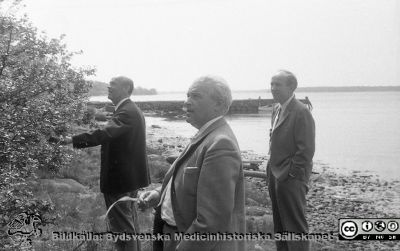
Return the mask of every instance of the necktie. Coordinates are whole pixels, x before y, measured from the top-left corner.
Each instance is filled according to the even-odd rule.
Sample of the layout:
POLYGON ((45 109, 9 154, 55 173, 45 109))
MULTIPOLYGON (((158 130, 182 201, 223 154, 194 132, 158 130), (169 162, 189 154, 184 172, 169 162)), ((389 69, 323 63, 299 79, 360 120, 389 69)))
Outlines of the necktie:
POLYGON ((279 120, 281 109, 281 107, 278 107, 274 120, 273 125, 270 131, 269 149, 268 153, 270 156, 271 152, 271 141, 272 133, 276 126, 279 120))
POLYGON ((279 120, 280 115, 281 111, 281 107, 280 106, 277 110, 277 111, 274 121, 273 125, 272 130, 274 130, 279 120))

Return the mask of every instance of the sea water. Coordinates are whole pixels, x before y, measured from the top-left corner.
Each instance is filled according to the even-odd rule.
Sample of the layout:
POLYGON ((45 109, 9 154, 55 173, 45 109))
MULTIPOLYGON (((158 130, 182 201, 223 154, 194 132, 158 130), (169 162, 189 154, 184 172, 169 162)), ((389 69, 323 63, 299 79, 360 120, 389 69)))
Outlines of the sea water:
MULTIPOLYGON (((316 149, 314 160, 325 164, 331 168, 346 172, 358 171, 376 174, 385 179, 400 179, 400 92, 313 92, 307 93, 301 92, 296 94, 296 97, 301 98, 308 96, 312 103, 313 107, 312 113, 316 123, 316 149)), ((241 150, 249 150, 261 155, 268 155, 269 130, 272 116, 268 114, 237 114, 226 117, 237 137, 241 150)), ((147 125, 156 124, 174 129, 177 135, 191 137, 196 133, 196 129, 192 127, 184 121, 172 121, 161 118, 147 117, 147 125)), ((149 96, 135 96, 131 98, 136 101, 159 100, 183 100, 187 97, 184 92, 149 96)), ((271 93, 253 92, 233 92, 233 99, 262 98, 272 98, 271 93)), ((92 97, 91 100, 107 100, 107 97, 92 97)))

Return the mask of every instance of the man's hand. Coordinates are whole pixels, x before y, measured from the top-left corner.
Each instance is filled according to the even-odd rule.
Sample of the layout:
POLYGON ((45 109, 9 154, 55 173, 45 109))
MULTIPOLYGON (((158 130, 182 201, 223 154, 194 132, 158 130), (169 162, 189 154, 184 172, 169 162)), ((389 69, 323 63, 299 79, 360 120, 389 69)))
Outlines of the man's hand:
POLYGON ((156 190, 152 190, 150 191, 146 191, 140 194, 139 196, 139 200, 138 205, 141 210, 144 210, 151 207, 155 207, 158 203, 160 199, 160 193, 156 190))
POLYGON ((59 137, 50 137, 48 141, 48 142, 53 143, 59 144, 61 145, 65 145, 72 144, 72 138, 68 136, 62 137, 63 136, 59 137))
POLYGON ((72 138, 68 136, 64 137, 61 141, 61 144, 65 145, 69 144, 72 144, 72 138))

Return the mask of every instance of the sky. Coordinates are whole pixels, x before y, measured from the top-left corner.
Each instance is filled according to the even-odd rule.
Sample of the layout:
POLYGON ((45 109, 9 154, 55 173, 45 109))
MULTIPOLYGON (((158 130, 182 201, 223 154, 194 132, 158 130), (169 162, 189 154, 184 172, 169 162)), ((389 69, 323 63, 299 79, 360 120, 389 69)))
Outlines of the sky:
POLYGON ((46 32, 49 37, 58 37, 62 34, 66 35, 65 41, 70 51, 83 50, 83 54, 74 58, 73 63, 77 66, 96 66, 97 72, 93 79, 107 83, 113 76, 124 75, 132 78, 137 86, 165 91, 186 91, 189 85, 197 78, 204 75, 216 75, 225 78, 233 90, 253 90, 269 88, 271 76, 279 69, 286 69, 296 73, 300 86, 304 86, 400 85, 400 1, 396 0, 266 0, 63 0, 24 0, 26 7, 19 11, 25 12, 36 27, 46 32))

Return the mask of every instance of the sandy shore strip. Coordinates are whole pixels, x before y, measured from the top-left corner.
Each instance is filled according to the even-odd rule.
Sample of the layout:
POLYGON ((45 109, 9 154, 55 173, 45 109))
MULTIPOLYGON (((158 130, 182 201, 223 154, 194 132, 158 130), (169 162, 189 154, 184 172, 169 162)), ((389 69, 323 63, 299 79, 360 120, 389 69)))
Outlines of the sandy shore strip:
MULTIPOLYGON (((337 240, 338 230, 338 219, 343 218, 400 218, 400 180, 382 181, 378 176, 356 171, 346 174, 341 174, 327 164, 320 162, 315 162, 309 188, 307 216, 311 233, 328 233, 335 236, 334 240, 313 242, 312 250, 335 250, 339 249, 346 250, 380 250, 385 249, 400 250, 400 243, 395 241, 386 241, 382 242, 376 241, 341 241, 337 240)), ((246 177, 246 206, 247 214, 246 218, 248 231, 267 231, 272 232, 272 222, 271 209, 267 187, 264 179, 246 177)), ((156 149, 165 158, 172 155, 178 155, 191 140, 177 135, 173 128, 148 123, 147 128, 147 140, 149 148, 156 149)), ((261 171, 265 170, 268 156, 261 156, 254 153, 249 149, 242 149, 242 159, 262 160, 260 167, 261 171)), ((257 241, 249 244, 248 250, 275 250, 274 245, 269 241, 257 241)))

